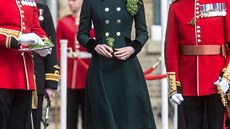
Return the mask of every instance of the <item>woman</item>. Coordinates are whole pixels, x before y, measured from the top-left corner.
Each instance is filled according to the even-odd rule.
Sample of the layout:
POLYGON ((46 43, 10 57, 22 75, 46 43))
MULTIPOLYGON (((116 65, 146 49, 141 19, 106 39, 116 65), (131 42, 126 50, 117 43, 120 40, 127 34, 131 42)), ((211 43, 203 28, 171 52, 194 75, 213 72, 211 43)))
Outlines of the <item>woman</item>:
POLYGON ((134 5, 126 0, 84 0, 83 3, 80 19, 80 23, 78 35, 78 41, 86 48, 88 52, 92 53, 92 58, 89 66, 86 83, 86 94, 85 129, 156 129, 154 120, 146 83, 138 60, 136 56, 141 50, 148 38, 148 34, 146 25, 143 1, 138 1, 134 0, 134 5), (136 36, 135 40, 131 41, 131 33, 133 20, 135 22, 136 36), (91 22, 93 22, 96 39, 91 39, 89 33, 91 26, 91 22), (132 6, 136 8, 128 8, 132 6))

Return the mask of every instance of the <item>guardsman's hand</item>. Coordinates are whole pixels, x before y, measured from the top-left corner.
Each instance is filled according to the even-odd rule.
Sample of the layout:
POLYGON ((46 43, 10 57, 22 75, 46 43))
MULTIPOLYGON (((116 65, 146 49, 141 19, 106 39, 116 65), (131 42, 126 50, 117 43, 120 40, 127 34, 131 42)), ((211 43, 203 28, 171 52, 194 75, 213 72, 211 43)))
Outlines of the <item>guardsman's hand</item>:
POLYGON ((54 90, 50 88, 46 88, 45 91, 45 96, 50 102, 54 99, 55 93, 54 95, 54 90))
POLYGON ((218 80, 213 84, 218 85, 219 85, 222 92, 225 93, 228 91, 229 87, 229 85, 226 79, 222 78, 223 79, 219 78, 219 80, 218 80))
POLYGON ((111 47, 105 44, 98 44, 94 49, 98 54, 104 56, 108 58, 112 58, 113 56, 112 57, 113 49, 111 47))
POLYGON ((182 94, 180 93, 177 93, 173 94, 170 98, 174 103, 178 105, 181 104, 182 101, 184 100, 182 94))
POLYGON ((131 56, 135 51, 135 49, 134 48, 130 46, 126 46, 126 47, 119 48, 115 48, 114 56, 121 60, 125 60, 131 56))
POLYGON ((38 54, 42 57, 44 57, 48 55, 49 54, 51 54, 52 50, 52 48, 45 48, 47 49, 42 49, 34 50, 34 52, 38 54))
POLYGON ((44 46, 44 42, 42 40, 37 34, 33 33, 25 33, 27 34, 22 34, 19 38, 19 44, 20 42, 23 46, 23 44, 30 45, 38 44, 44 46))

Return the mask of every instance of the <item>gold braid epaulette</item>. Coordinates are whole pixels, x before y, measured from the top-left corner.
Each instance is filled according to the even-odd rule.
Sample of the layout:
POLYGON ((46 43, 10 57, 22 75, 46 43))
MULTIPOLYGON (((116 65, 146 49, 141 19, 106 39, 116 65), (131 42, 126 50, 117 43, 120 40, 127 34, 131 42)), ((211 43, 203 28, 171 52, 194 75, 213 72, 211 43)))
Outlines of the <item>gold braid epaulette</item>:
POLYGON ((54 65, 56 66, 52 66, 56 69, 54 72, 55 73, 48 73, 44 74, 46 75, 46 80, 55 81, 57 81, 58 82, 60 78, 59 69, 60 69, 58 65, 54 65))

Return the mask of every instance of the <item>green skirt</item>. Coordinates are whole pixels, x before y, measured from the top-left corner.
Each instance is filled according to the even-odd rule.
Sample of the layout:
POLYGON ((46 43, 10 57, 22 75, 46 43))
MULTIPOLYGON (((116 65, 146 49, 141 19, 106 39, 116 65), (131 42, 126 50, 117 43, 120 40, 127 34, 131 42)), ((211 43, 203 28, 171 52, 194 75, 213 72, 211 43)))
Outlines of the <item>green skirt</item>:
POLYGON ((85 129, 156 129, 155 123, 152 110, 146 82, 144 78, 143 72, 140 65, 138 60, 136 57, 130 58, 125 61, 122 61, 115 58, 109 59, 96 55, 91 60, 87 76, 86 85, 86 99, 85 122, 85 129))

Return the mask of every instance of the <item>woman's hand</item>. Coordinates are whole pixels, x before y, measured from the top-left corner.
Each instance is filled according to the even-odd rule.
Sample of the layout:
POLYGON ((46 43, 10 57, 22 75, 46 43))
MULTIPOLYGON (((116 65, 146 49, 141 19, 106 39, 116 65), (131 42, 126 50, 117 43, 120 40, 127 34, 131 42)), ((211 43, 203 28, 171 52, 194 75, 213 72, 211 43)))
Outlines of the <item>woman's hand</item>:
POLYGON ((113 49, 109 46, 105 44, 98 44, 94 49, 98 54, 104 56, 108 58, 112 58, 113 57, 112 52, 113 54, 113 49))
POLYGON ((135 51, 135 49, 134 48, 130 46, 126 46, 126 47, 119 48, 115 48, 114 56, 121 60, 125 60, 131 56, 135 51))

